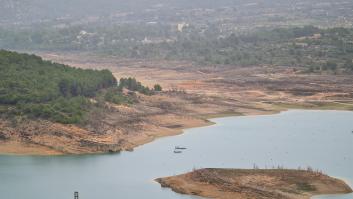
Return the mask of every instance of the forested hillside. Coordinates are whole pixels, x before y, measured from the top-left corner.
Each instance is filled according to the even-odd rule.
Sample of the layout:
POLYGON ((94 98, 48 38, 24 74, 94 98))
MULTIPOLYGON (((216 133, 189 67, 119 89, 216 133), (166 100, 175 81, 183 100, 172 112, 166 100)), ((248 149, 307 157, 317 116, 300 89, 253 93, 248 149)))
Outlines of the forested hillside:
POLYGON ((114 56, 118 58, 147 59, 189 60, 203 64, 218 64, 243 66, 256 65, 268 65, 305 67, 308 72, 315 72, 329 71, 345 73, 353 71, 352 59, 353 55, 353 28, 336 28, 322 29, 312 26, 268 29, 264 28, 247 33, 235 33, 228 35, 222 35, 217 29, 209 28, 202 33, 196 28, 191 26, 183 29, 182 33, 171 32, 168 27, 134 26, 123 25, 117 26, 86 29, 87 32, 82 31, 82 27, 69 28, 54 32, 48 30, 38 31, 0 31, 0 37, 4 38, 0 43, 0 47, 32 50, 88 52, 103 55, 114 56), (144 37, 145 33, 151 37, 144 37), (165 38, 163 39, 150 39, 152 38, 165 38))
POLYGON ((309 72, 320 71, 343 71, 348 72, 353 70, 353 29, 342 28, 322 29, 311 26, 303 27, 264 29, 248 34, 233 34, 229 36, 221 38, 207 37, 185 37, 174 45, 164 44, 156 45, 147 46, 145 45, 135 49, 141 55, 150 54, 151 57, 156 54, 163 55, 169 58, 176 59, 184 58, 203 63, 220 64, 228 64, 244 66, 255 65, 299 66, 307 68, 309 72))
POLYGON ((16 115, 20 116, 24 115, 37 118, 38 117, 64 123, 76 123, 82 120, 88 108, 91 104, 88 99, 95 96, 97 92, 103 89, 112 88, 117 86, 117 81, 109 70, 96 71, 98 70, 85 70, 71 67, 42 60, 41 58, 34 55, 20 54, 2 50, 0 53, 0 108, 2 115, 16 115))

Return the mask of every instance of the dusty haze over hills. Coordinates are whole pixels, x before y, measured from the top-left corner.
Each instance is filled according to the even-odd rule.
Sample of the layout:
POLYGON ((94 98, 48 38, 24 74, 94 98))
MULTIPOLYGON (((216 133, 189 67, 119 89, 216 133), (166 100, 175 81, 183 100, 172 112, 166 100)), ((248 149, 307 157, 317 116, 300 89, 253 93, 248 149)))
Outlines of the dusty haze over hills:
MULTIPOLYGON (((266 16, 273 21, 284 20, 280 18, 285 16, 290 16, 292 20, 310 18, 317 20, 321 18, 323 23, 326 20, 351 20, 353 6, 351 1, 343 0, 334 1, 328 0, 311 0, 307 1, 299 0, 254 0, 250 1, 242 0, 221 0, 217 1, 207 0, 132 0, 128 1, 120 0, 63 0, 59 1, 53 0, 1 0, 0 3, 0 25, 12 25, 16 24, 20 25, 47 22, 52 22, 83 21, 87 22, 102 19, 109 19, 113 22, 143 22, 156 21, 164 23, 172 21, 190 21, 198 19, 212 21, 215 14, 231 17, 246 17, 246 20, 252 20, 256 19, 256 15, 266 16)), ((225 20, 235 20, 230 18, 222 18, 225 20)))

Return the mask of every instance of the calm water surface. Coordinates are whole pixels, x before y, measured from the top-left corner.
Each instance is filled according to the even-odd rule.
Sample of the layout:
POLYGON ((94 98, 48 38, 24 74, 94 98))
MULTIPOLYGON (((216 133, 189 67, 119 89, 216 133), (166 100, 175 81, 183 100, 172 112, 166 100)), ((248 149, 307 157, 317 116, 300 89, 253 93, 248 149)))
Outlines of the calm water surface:
MULTIPOLYGON (((143 198, 154 199, 170 199, 199 198, 177 194, 167 189, 162 189, 153 179, 164 176, 168 176, 190 171, 194 168, 219 167, 226 168, 252 168, 254 163, 263 168, 280 165, 289 168, 293 168, 310 166, 322 170, 326 173, 346 180, 352 187, 353 183, 353 112, 337 111, 304 111, 294 110, 275 115, 235 117, 213 119, 217 124, 210 127, 205 127, 186 130, 183 135, 164 138, 137 148, 134 152, 123 152, 119 154, 107 155, 40 157, 0 156, 0 199, 71 199, 75 190, 80 191, 80 199, 139 199, 143 198), (174 154, 173 150, 176 145, 188 147, 186 151, 181 154, 174 154)), ((353 194, 337 196, 322 196, 321 199, 353 199, 353 194)))

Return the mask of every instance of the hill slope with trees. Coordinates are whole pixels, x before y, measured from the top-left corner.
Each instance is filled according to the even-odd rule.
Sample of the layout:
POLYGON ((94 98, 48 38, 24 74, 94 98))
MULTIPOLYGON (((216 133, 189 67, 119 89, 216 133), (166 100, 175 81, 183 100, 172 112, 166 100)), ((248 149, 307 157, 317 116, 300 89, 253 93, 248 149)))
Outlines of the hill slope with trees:
POLYGON ((39 56, 22 54, 2 50, 0 53, 0 110, 3 115, 13 115, 45 118, 56 122, 67 123, 78 123, 83 119, 87 109, 92 105, 89 98, 97 95, 98 91, 117 86, 117 81, 109 70, 104 70, 100 71, 94 70, 87 70, 75 68, 42 60, 39 56))

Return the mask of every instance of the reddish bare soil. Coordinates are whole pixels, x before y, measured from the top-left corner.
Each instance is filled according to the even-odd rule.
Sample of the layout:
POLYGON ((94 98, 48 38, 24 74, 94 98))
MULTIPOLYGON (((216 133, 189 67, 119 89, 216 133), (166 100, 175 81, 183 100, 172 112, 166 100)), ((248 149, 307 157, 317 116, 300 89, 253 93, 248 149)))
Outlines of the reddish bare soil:
POLYGON ((256 169, 252 170, 232 169, 201 169, 185 174, 176 176, 156 179, 160 183, 162 187, 166 187, 170 188, 174 191, 183 194, 196 195, 210 198, 229 199, 309 199, 312 195, 331 194, 351 193, 352 189, 342 181, 317 172, 310 171, 277 169, 273 170, 264 170, 256 169))
POLYGON ((162 85, 165 91, 153 96, 138 95, 139 103, 129 106, 116 106, 107 104, 109 111, 91 113, 88 124, 76 125, 64 125, 42 120, 11 120, 4 118, 0 118, 0 153, 37 154, 77 154, 115 152, 123 150, 131 150, 137 146, 154 140, 155 138, 182 133, 182 129, 210 124, 206 118, 234 115, 272 114, 290 108, 329 109, 353 110, 353 86, 352 75, 306 74, 302 74, 300 68, 273 67, 267 66, 246 67, 228 66, 201 66, 189 62, 154 60, 122 60, 111 57, 102 57, 93 55, 77 54, 36 53, 47 59, 77 67, 99 69, 110 69, 117 78, 134 76, 144 84, 151 86, 157 83, 162 85))

